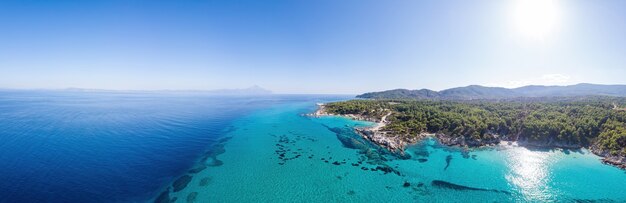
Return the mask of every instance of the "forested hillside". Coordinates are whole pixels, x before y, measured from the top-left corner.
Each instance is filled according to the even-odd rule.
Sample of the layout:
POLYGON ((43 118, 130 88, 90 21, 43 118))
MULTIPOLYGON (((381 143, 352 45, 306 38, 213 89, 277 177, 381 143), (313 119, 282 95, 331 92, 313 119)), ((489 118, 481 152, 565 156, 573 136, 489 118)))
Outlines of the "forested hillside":
POLYGON ((500 87, 489 87, 474 85, 452 88, 440 91, 436 91, 425 89, 416 90, 398 89, 376 92, 365 93, 357 96, 359 98, 382 99, 420 99, 443 100, 464 100, 487 99, 505 99, 527 97, 562 97, 585 96, 626 96, 626 85, 605 85, 581 83, 581 84, 565 86, 543 86, 535 85, 509 89, 500 87))
POLYGON ((570 98, 494 101, 427 101, 405 100, 355 100, 325 104, 325 110, 330 113, 341 114, 356 114, 373 117, 380 117, 389 111, 393 112, 387 119, 390 123, 383 128, 397 135, 414 136, 424 132, 441 133, 449 136, 477 140, 501 139, 526 141, 530 143, 557 143, 561 145, 578 146, 595 146, 607 151, 614 155, 626 155, 626 111, 622 110, 626 103, 625 98, 613 97, 587 97, 583 98, 570 98))

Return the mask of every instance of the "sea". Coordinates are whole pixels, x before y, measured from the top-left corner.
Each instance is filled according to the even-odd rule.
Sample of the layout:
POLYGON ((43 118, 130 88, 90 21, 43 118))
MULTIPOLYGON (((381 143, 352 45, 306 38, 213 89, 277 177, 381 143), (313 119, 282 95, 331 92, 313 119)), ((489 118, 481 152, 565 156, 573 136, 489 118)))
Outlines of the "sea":
POLYGON ((305 115, 316 110, 316 104, 353 99, 352 95, 292 95, 220 96, 195 93, 157 92, 97 92, 30 90, 0 90, 0 202, 373 202, 626 202, 626 171, 603 164, 599 157, 586 150, 532 149, 517 146, 513 143, 503 143, 497 146, 468 149, 444 146, 430 138, 408 147, 404 156, 393 154, 361 138, 353 129, 374 124, 336 116, 312 117, 305 115))

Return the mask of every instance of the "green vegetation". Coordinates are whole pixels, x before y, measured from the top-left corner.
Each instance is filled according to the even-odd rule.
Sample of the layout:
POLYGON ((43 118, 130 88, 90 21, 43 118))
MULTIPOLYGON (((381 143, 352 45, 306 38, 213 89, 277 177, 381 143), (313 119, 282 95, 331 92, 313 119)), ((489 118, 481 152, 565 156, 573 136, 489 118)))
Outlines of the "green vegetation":
POLYGON ((585 97, 581 98, 550 98, 522 99, 498 101, 434 101, 412 100, 358 100, 330 103, 324 106, 327 112, 338 114, 358 114, 378 118, 390 111, 394 112, 387 119, 390 123, 384 129, 399 135, 414 136, 422 132, 441 133, 454 137, 462 136, 467 139, 482 140, 493 139, 494 134, 513 140, 523 140, 539 143, 561 143, 567 145, 589 146, 594 145, 615 155, 619 154, 626 155, 626 111, 616 110, 614 104, 623 107, 626 102, 626 98, 612 97, 585 97))

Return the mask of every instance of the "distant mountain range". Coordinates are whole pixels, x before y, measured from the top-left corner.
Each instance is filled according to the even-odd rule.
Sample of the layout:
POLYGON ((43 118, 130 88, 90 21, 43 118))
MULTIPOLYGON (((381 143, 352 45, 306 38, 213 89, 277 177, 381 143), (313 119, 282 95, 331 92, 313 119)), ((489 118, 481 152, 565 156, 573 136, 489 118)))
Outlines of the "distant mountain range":
POLYGON ((435 91, 427 89, 414 90, 402 89, 397 89, 378 92, 372 92, 363 94, 356 96, 360 98, 385 99, 431 99, 454 100, 492 99, 500 99, 526 97, 561 97, 584 96, 615 96, 626 97, 626 85, 605 85, 582 83, 581 84, 562 86, 547 86, 533 85, 516 88, 490 87, 475 85, 453 88, 440 91, 435 91))

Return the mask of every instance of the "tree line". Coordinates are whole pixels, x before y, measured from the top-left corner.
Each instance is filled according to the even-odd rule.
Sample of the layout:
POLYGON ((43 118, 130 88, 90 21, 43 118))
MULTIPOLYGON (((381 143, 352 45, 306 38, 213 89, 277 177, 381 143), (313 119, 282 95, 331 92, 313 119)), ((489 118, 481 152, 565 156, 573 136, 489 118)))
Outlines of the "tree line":
POLYGON ((521 139, 537 142, 555 141, 568 144, 577 144, 583 146, 595 145, 614 154, 621 154, 626 155, 626 111, 622 110, 626 102, 626 98, 616 97, 578 97, 576 98, 526 99, 518 99, 491 101, 487 100, 471 101, 438 101, 416 100, 353 100, 326 104, 325 108, 327 112, 339 114, 358 114, 375 118, 380 118, 389 111, 393 113, 386 119, 391 122, 383 128, 398 135, 413 136, 424 132, 443 133, 452 136, 463 136, 470 139, 493 139, 493 135, 500 135, 517 140, 521 139))

